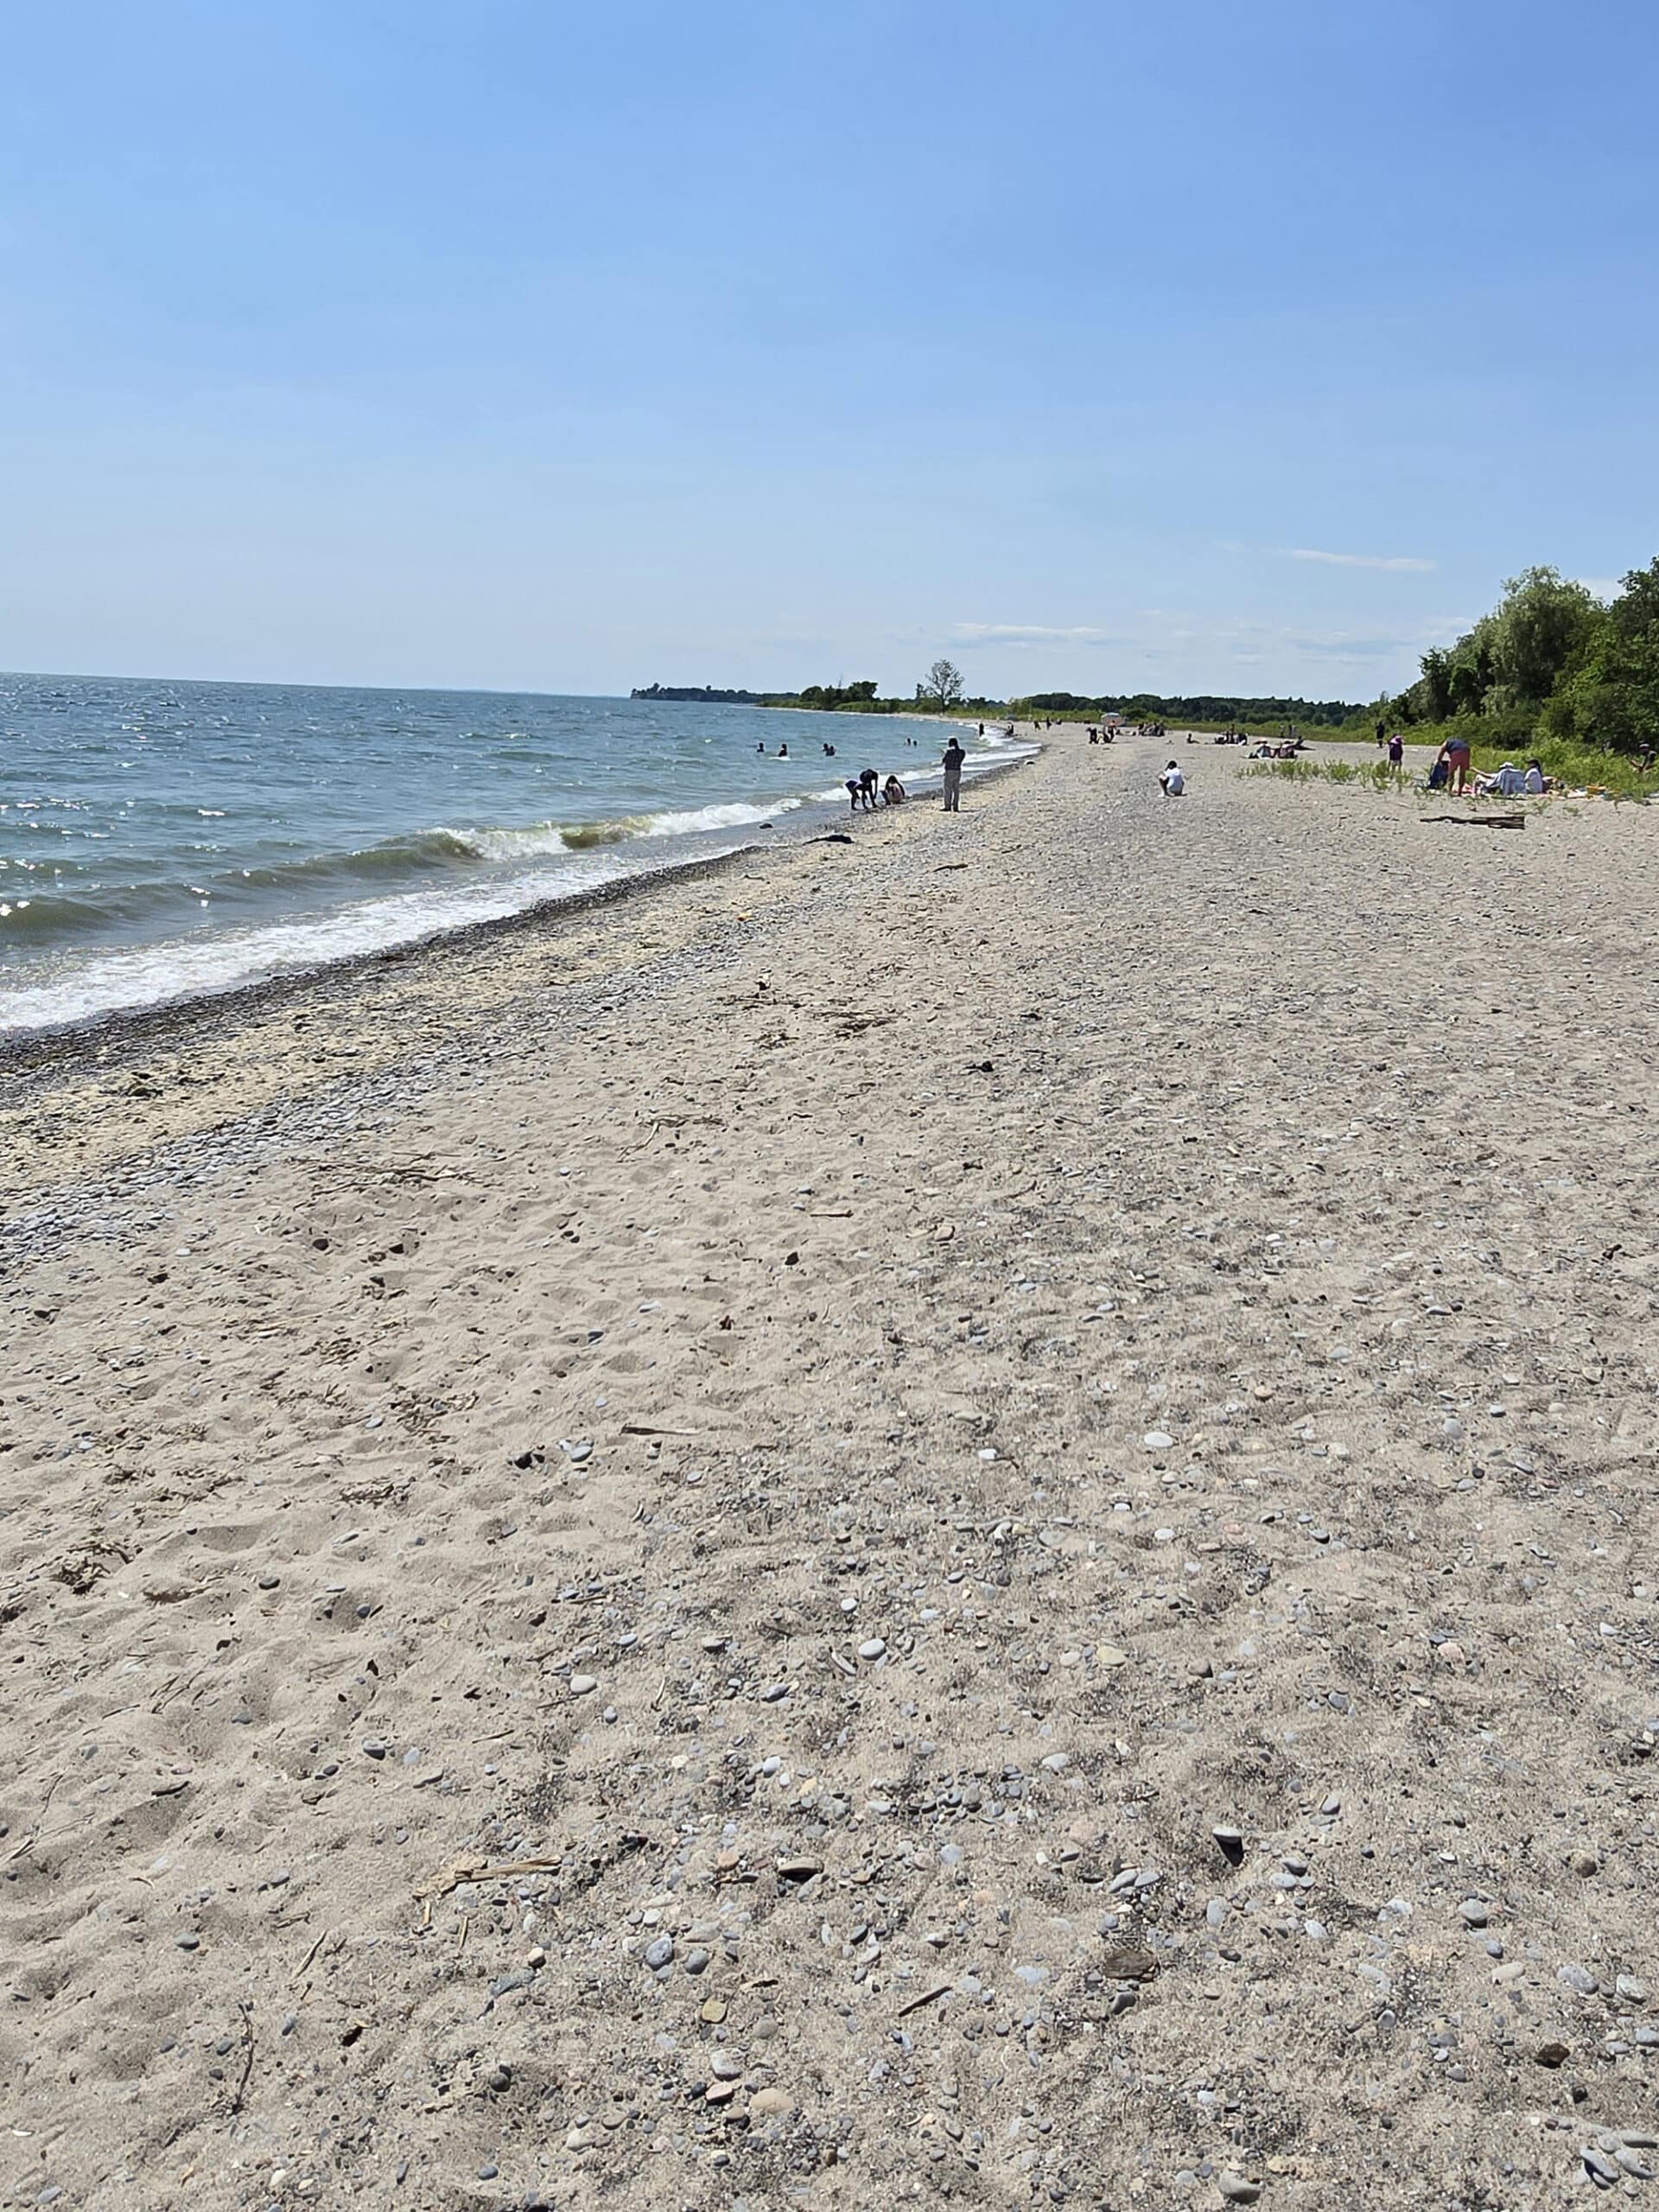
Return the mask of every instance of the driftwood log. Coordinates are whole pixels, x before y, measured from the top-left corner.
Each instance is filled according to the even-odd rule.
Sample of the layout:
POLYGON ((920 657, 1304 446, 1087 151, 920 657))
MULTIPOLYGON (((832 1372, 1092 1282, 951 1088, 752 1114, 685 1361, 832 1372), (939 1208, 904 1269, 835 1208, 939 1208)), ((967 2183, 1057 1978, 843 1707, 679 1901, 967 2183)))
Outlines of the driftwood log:
POLYGON ((1525 813, 1494 814, 1464 814, 1459 813, 1421 817, 1425 823, 1450 823, 1503 830, 1525 830, 1527 819, 1525 813))

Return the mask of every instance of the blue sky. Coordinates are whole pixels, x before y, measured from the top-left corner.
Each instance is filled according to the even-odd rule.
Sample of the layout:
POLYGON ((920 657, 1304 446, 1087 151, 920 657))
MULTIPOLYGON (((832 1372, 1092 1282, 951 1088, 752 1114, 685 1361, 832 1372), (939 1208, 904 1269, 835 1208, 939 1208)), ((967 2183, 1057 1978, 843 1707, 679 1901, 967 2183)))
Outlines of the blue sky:
POLYGON ((762 686, 869 676, 899 691, 944 652, 977 690, 1243 690, 1369 698, 1493 601, 1503 577, 1534 560, 1605 580, 1659 552, 1659 310, 1653 222, 1659 55, 1648 6, 1185 0, 1170 10, 1097 0, 714 0, 569 5, 452 0, 68 0, 10 16, 0 130, 0 665, 58 671, 610 692, 654 679, 762 686))

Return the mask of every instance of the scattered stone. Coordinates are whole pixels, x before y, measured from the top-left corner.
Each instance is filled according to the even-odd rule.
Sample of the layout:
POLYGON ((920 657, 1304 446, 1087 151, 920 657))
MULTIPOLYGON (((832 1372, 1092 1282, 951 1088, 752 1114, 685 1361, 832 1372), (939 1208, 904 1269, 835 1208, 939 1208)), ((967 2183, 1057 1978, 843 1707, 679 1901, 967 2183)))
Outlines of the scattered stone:
POLYGON ((1599 1861, 1592 1853, 1584 1852, 1574 1855, 1571 1862, 1573 1872, 1582 1877, 1592 1877, 1599 1869, 1599 1861))
POLYGON ((860 1658, 868 1661, 874 1661, 883 1656, 887 1649, 885 1640, 880 1637, 871 1637, 860 1643, 858 1650, 860 1658))
POLYGON ((768 2086, 756 2092, 750 2100, 749 2109, 752 2113, 763 2118, 785 2115, 793 2109, 792 2101, 787 2092, 775 2086, 768 2086))
POLYGON ((1170 1449, 1173 1442, 1173 1437, 1165 1431, 1155 1429, 1144 1434, 1143 1442, 1147 1450, 1160 1452, 1170 1449))
POLYGON ((675 1954, 675 1944, 671 1936, 664 1934, 655 1938, 646 1948, 643 1955, 645 1965, 653 1970, 658 1970, 671 1965, 675 1954))
POLYGON ((569 1688, 572 1694, 577 1696, 588 1694, 598 1688, 598 1679, 589 1675, 577 1673, 569 1677, 569 1688))
POLYGON ((1558 2040, 1548 2040, 1540 2044, 1534 2052, 1535 2062, 1546 2069, 1555 2069, 1563 2065, 1570 2055, 1569 2046, 1558 2040))
POLYGON ((1224 2171, 1217 2178, 1217 2187, 1224 2200, 1229 2203, 1249 2204, 1255 2202, 1262 2194, 1262 2184, 1258 2181, 1240 2176, 1230 2171, 1224 2171))
POLYGON ((1484 1929, 1489 1924, 1490 1914, 1486 1904, 1476 1898, 1469 1898, 1461 1903, 1458 1908, 1459 1916, 1470 1929, 1484 1929))
POLYGON ((776 1872, 780 1880, 798 1883, 808 1881, 823 1871, 823 1861, 809 1855, 791 1855, 779 1859, 776 1864, 776 1872))
POLYGON ((1234 1866, 1243 1863, 1245 1848, 1244 1832, 1231 1824, 1221 1824, 1211 1828, 1212 1838, 1225 1859, 1234 1866))

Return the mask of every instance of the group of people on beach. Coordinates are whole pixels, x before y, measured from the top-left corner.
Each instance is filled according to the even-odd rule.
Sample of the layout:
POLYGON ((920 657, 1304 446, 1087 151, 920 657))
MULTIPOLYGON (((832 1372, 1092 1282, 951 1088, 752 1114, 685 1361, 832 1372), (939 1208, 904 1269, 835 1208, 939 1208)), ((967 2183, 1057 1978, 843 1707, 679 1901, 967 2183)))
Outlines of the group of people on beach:
MULTIPOLYGON (((867 766, 858 775, 847 777, 844 786, 849 796, 849 812, 875 811, 878 804, 888 808, 905 803, 909 796, 897 775, 890 772, 883 780, 875 767, 867 766)), ((941 755, 943 805, 945 811, 959 812, 962 775, 967 755, 959 740, 952 731, 941 755)), ((914 744, 914 739, 906 739, 906 743, 914 744)))

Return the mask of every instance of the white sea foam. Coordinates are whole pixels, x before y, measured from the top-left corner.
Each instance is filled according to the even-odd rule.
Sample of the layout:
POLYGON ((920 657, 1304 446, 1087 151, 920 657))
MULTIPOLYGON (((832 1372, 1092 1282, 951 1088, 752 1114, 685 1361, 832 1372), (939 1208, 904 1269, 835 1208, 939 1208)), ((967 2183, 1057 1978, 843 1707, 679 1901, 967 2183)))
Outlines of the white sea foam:
MULTIPOLYGON (((617 880, 649 872, 650 861, 567 853, 567 865, 557 870, 497 879, 487 884, 429 889, 358 903, 333 914, 168 942, 83 959, 54 977, 0 992, 0 1034, 15 1036, 189 998, 225 993, 281 975, 410 944, 520 912, 537 902, 563 902, 617 880)), ((726 844, 697 856, 709 859, 740 849, 726 844)))
POLYGON ((679 836, 752 825, 773 819, 779 815, 794 810, 807 802, 799 797, 784 797, 772 804, 735 803, 711 805, 697 810, 666 812, 648 817, 641 834, 655 836, 679 836))

